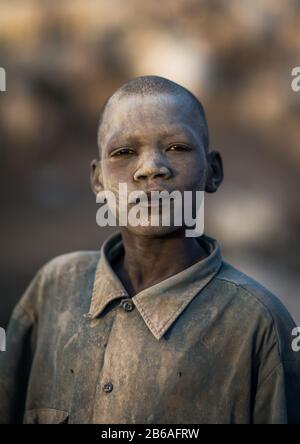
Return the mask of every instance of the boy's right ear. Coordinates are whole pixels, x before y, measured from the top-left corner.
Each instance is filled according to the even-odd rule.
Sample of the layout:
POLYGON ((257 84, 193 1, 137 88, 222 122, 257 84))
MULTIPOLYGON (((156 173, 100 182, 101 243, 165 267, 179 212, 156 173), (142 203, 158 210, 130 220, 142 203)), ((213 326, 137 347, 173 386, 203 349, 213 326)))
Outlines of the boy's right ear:
POLYGON ((91 163, 90 177, 90 181, 91 187, 95 195, 96 195, 101 191, 103 191, 102 170, 101 167, 101 161, 99 160, 94 159, 91 163))

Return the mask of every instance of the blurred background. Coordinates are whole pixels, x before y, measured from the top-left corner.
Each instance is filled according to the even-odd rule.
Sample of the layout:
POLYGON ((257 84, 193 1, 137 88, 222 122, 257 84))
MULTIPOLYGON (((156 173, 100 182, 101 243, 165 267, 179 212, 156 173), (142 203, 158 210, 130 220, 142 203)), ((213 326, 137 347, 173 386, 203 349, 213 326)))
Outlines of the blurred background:
POLYGON ((89 162, 97 155, 96 134, 100 106, 120 85, 132 77, 149 74, 161 75, 182 84, 198 96, 205 106, 211 135, 211 147, 219 150, 223 156, 225 179, 217 194, 205 195, 205 233, 220 240, 225 259, 262 283, 282 300, 300 326, 300 240, 299 236, 300 214, 299 196, 300 180, 300 157, 299 138, 300 94, 291 90, 291 69, 300 65, 300 2, 295 0, 253 0, 248 2, 241 0, 166 0, 162 2, 131 0, 65 0, 61 2, 34 0, 0 0, 0 65, 6 69, 7 92, 0 93, 0 190, 1 209, 0 228, 2 242, 0 271, 1 275, 0 325, 5 328, 12 309, 39 268, 56 255, 77 250, 97 250, 112 230, 96 226, 97 206, 89 185, 89 162))

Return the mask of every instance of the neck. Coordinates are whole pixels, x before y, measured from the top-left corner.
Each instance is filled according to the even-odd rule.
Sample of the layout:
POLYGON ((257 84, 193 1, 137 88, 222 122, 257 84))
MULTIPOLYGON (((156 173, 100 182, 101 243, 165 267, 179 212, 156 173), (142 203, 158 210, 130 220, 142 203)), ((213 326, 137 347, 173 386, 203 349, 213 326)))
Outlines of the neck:
POLYGON ((183 232, 176 231, 176 232, 161 238, 151 238, 143 236, 138 236, 126 230, 122 230, 122 237, 125 254, 119 259, 115 265, 115 269, 127 291, 131 296, 173 275, 174 275, 187 268, 196 262, 206 257, 207 253, 196 239, 185 237, 183 232))

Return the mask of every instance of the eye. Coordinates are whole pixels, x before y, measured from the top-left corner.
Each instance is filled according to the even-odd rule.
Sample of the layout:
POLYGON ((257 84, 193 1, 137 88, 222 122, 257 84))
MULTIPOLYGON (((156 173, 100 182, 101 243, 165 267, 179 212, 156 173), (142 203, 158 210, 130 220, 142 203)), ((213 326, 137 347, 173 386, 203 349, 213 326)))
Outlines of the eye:
POLYGON ((190 147, 184 144, 178 143, 179 144, 174 144, 168 147, 168 151, 190 151, 191 149, 190 147))
POLYGON ((117 157, 124 156, 132 154, 134 154, 134 150, 131 149, 127 147, 123 147, 125 148, 122 148, 112 152, 110 156, 113 157, 117 157))

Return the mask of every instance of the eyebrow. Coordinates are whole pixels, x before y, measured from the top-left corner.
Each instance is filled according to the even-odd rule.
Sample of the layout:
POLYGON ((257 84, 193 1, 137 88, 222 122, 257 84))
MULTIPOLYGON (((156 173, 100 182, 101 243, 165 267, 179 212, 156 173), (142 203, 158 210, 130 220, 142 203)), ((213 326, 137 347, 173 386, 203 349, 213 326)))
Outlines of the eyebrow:
POLYGON ((112 148, 114 144, 118 145, 118 142, 122 140, 122 145, 126 139, 127 144, 128 143, 134 143, 138 141, 139 139, 139 138, 129 134, 124 134, 123 132, 119 131, 115 133, 114 133, 112 137, 108 140, 107 144, 106 144, 108 148, 112 148))

